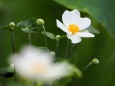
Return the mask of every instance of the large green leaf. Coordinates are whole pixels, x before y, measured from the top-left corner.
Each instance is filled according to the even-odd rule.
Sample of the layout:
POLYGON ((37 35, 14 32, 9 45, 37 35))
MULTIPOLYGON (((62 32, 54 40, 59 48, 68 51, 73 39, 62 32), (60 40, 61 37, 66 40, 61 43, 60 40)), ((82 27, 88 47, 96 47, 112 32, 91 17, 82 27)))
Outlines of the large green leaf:
POLYGON ((115 17, 115 10, 112 8, 115 8, 115 4, 114 6, 115 1, 113 0, 54 0, 57 2, 71 9, 78 9, 83 12, 85 12, 91 15, 92 16, 102 25, 109 31, 111 35, 115 37, 115 23, 114 25, 115 17))

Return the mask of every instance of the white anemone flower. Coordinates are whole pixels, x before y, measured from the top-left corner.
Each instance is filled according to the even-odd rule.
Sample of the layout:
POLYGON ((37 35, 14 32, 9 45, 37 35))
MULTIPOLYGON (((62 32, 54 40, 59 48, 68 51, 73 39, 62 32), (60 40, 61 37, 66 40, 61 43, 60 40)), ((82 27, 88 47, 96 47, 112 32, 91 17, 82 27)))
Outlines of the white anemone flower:
POLYGON ((16 72, 23 77, 28 79, 38 81, 38 80, 43 81, 53 81, 57 79, 59 79, 65 76, 67 76, 71 73, 72 69, 72 65, 71 65, 66 62, 55 63, 54 60, 54 56, 53 58, 51 54, 50 53, 50 52, 43 50, 40 49, 32 46, 28 46, 23 49, 22 50, 19 54, 12 55, 10 58, 10 63, 15 65, 16 72))
POLYGON ((91 24, 91 20, 88 18, 87 17, 83 18, 80 17, 80 12, 76 9, 72 11, 69 11, 67 10, 63 13, 62 18, 63 23, 61 23, 58 19, 56 20, 57 26, 58 27, 62 30, 67 33, 67 38, 72 40, 70 41, 73 43, 77 43, 81 42, 81 37, 94 37, 94 34, 91 33, 87 30, 86 30, 91 24))

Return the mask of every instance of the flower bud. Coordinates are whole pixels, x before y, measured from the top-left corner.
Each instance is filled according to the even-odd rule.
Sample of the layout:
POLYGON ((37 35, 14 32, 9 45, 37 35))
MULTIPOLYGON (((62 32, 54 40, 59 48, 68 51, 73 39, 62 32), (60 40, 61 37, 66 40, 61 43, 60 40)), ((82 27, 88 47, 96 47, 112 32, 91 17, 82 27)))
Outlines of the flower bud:
POLYGON ((57 35, 56 38, 57 41, 59 41, 60 35, 57 35))
POLYGON ((92 61, 93 64, 99 64, 99 60, 96 58, 95 57, 92 61))
POLYGON ((44 20, 42 19, 37 19, 36 22, 36 24, 40 26, 44 25, 44 20))
POLYGON ((15 25, 15 24, 16 23, 12 22, 9 24, 10 28, 10 29, 14 29, 15 25))
POLYGON ((54 51, 51 51, 50 53, 54 58, 55 56, 56 55, 54 51))
POLYGON ((56 39, 60 38, 60 35, 58 35, 57 34, 56 39))

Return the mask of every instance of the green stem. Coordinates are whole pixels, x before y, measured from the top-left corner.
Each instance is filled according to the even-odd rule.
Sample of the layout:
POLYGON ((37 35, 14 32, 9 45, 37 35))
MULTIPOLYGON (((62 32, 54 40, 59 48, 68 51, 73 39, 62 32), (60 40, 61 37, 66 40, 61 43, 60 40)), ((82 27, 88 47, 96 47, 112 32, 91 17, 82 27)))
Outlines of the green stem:
POLYGON ((89 68, 92 64, 92 62, 91 62, 83 68, 82 71, 84 71, 89 68))
POLYGON ((76 44, 73 44, 68 53, 66 57, 68 60, 68 58, 70 55, 75 45, 76 44))
POLYGON ((68 39, 66 44, 65 55, 64 57, 66 58, 67 56, 67 54, 69 46, 69 39, 68 39))
POLYGON ((28 36, 29 43, 31 46, 31 33, 29 33, 28 36))
POLYGON ((45 44, 47 48, 47 38, 45 28, 44 24, 43 26, 43 29, 44 33, 45 37, 44 35, 45 40, 45 44))
MULTIPOLYGON (((13 54, 15 54, 15 47, 14 34, 14 30, 11 30, 12 36, 12 44, 13 54)), ((15 86, 16 86, 16 82, 17 82, 16 76, 15 65, 14 66, 14 78, 15 86)))
MULTIPOLYGON (((88 69, 92 64, 92 62, 91 62, 85 66, 82 70, 83 73, 86 69, 88 69)), ((72 86, 76 86, 75 85, 78 79, 75 79, 73 82, 72 86)))
POLYGON ((14 35, 14 30, 11 31, 12 35, 12 43, 13 55, 15 52, 15 46, 14 35))
POLYGON ((78 79, 74 79, 72 85, 73 86, 75 86, 78 79))
POLYGON ((59 40, 56 40, 56 56, 58 56, 58 52, 59 46, 59 40))

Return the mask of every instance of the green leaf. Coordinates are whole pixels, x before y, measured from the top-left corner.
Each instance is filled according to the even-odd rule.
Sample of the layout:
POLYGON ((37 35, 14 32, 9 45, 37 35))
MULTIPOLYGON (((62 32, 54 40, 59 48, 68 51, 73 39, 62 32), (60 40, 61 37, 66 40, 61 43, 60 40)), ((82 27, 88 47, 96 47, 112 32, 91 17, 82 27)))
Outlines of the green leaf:
POLYGON ((91 27, 87 28, 88 31, 92 33, 99 34, 101 33, 96 29, 94 27, 90 26, 91 27))
POLYGON ((36 19, 35 18, 31 18, 23 21, 18 22, 17 25, 19 27, 30 27, 36 23, 36 19))
POLYGON ((115 37, 115 23, 114 25, 115 19, 115 10, 112 8, 115 8, 114 1, 115 0, 54 0, 57 2, 63 5, 68 8, 73 9, 77 9, 81 11, 89 14, 94 18, 98 21, 96 22, 98 22, 108 30, 113 37, 115 37))
POLYGON ((0 68, 0 76, 3 76, 5 78, 9 78, 13 76, 14 74, 14 68, 10 67, 3 67, 5 68, 0 68))
POLYGON ((34 18, 30 18, 32 19, 26 19, 28 20, 20 21, 18 24, 17 22, 17 26, 24 32, 29 33, 34 33, 39 32, 42 27, 38 26, 36 23, 36 19, 34 18))
POLYGON ((56 39, 55 35, 49 32, 45 31, 45 34, 44 31, 40 32, 44 35, 46 34, 46 36, 54 40, 55 39, 56 39))

